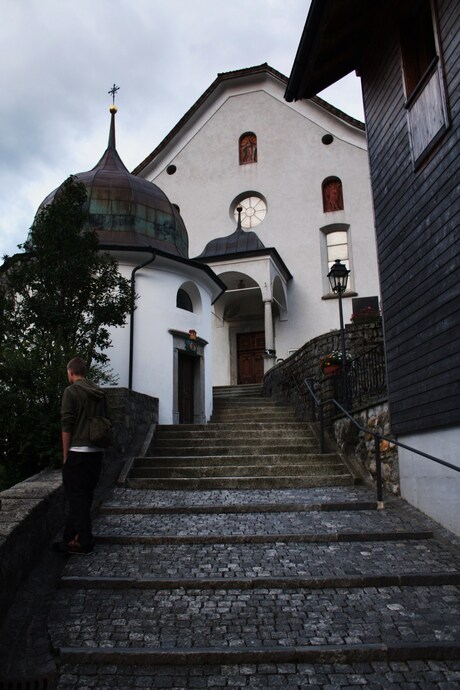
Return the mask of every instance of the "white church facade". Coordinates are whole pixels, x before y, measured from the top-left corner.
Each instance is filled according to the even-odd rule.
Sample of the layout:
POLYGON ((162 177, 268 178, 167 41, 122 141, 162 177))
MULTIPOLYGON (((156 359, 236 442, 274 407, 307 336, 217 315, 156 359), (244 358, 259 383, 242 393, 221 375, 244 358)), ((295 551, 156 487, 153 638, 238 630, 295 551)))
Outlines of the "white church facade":
POLYGON ((179 208, 190 237, 189 255, 211 267, 228 288, 212 308, 213 385, 223 385, 256 382, 279 359, 284 359, 311 338, 338 327, 337 302, 330 290, 327 274, 333 261, 339 257, 350 269, 349 288, 344 300, 345 322, 353 311, 353 297, 378 299, 379 289, 370 183, 364 126, 318 98, 290 104, 284 100, 287 78, 267 65, 221 74, 152 153, 132 172, 157 184, 179 208), (241 223, 238 227, 238 208, 241 208, 241 223))
MULTIPOLYGON (((98 232, 101 248, 114 254, 122 274, 130 280, 137 301, 125 327, 113 329, 109 363, 121 386, 159 398, 159 423, 204 423, 211 417, 213 386, 260 382, 267 370, 315 336, 338 327, 338 304, 330 293, 327 273, 334 260, 339 258, 350 268, 350 288, 344 299, 346 320, 352 312, 352 298, 378 299, 377 265, 364 126, 318 98, 288 105, 283 98, 287 79, 267 65, 252 68, 221 74, 150 156, 130 174, 121 160, 115 146, 115 106, 112 110, 108 148, 92 170, 74 175, 87 186, 88 224, 98 232)), ((57 189, 43 203, 50 203, 57 189)))

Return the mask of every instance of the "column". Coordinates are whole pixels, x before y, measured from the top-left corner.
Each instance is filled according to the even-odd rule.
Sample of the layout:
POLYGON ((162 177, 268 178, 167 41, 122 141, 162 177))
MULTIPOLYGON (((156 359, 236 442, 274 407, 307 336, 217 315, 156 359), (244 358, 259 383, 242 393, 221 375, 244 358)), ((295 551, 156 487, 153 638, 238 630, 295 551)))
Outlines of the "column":
POLYGON ((264 303, 264 319, 265 341, 265 352, 266 352, 264 360, 264 372, 266 372, 275 365, 274 331, 273 326, 272 305, 272 301, 267 299, 264 303))

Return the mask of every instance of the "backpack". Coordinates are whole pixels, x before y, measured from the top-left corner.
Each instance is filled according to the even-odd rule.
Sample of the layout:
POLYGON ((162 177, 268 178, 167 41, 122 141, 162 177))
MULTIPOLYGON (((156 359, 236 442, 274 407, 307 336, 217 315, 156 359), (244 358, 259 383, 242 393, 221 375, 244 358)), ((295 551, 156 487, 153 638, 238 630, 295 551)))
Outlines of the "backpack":
MULTIPOLYGON (((113 442, 112 435, 112 424, 109 418, 101 415, 101 416, 88 417, 89 437, 90 444, 102 448, 106 448, 111 446, 113 442)), ((79 392, 87 417, 88 404, 87 394, 83 391, 79 392)), ((106 411, 106 403, 104 397, 104 408, 106 411)))
POLYGON ((88 419, 89 425, 89 439, 91 444, 98 447, 106 448, 112 445, 112 423, 107 417, 101 416, 96 416, 88 419))

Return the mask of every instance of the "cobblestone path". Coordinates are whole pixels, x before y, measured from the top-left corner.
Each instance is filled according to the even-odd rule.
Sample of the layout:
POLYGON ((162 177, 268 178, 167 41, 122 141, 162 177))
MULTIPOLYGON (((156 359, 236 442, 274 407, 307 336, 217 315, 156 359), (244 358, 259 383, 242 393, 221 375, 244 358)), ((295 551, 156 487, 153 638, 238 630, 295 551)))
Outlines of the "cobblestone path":
POLYGON ((230 491, 162 491, 115 488, 96 519, 97 546, 92 556, 68 558, 48 616, 49 639, 60 660, 59 690, 151 688, 333 688, 456 689, 460 684, 460 619, 459 612, 460 555, 456 539, 399 499, 388 500, 383 511, 376 510, 375 498, 367 489, 356 487, 330 487, 318 489, 230 491))

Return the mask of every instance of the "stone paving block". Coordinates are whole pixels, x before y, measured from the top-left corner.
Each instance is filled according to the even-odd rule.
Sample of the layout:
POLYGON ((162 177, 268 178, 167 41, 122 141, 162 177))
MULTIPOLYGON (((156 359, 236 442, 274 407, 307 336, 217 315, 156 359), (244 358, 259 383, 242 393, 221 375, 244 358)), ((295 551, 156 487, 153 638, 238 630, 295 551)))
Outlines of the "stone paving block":
POLYGON ((308 489, 260 490, 243 491, 239 490, 219 490, 189 491, 185 492, 175 491, 136 490, 116 487, 106 501, 107 505, 148 505, 177 507, 199 505, 213 505, 218 504, 238 506, 242 504, 255 505, 259 503, 296 503, 345 501, 366 500, 375 500, 375 493, 364 487, 336 487, 317 487, 308 489))
POLYGON ((94 525, 96 536, 119 535, 128 536, 147 535, 157 536, 168 535, 180 536, 233 535, 296 534, 373 532, 378 533, 414 530, 420 529, 420 523, 389 511, 336 511, 338 512, 272 513, 226 514, 170 515, 100 515, 94 525))
POLYGON ((78 647, 101 644, 101 634, 110 633, 104 643, 112 647, 194 648, 263 647, 274 643, 292 646, 332 644, 331 640, 340 640, 339 644, 385 643, 390 644, 454 641, 460 638, 459 591, 457 587, 396 587, 355 590, 253 590, 250 594, 222 589, 213 591, 207 589, 167 591, 104 591, 104 596, 97 590, 60 590, 53 605, 50 626, 51 637, 55 647, 78 647), (130 641, 126 629, 127 621, 141 621, 141 640, 130 641))
POLYGON ((99 690, 127 690, 141 688, 163 689, 180 688, 187 690, 198 687, 211 688, 258 688, 262 690, 279 687, 291 690, 307 687, 311 690, 315 689, 346 690, 350 688, 368 687, 374 690, 408 690, 457 690, 460 678, 456 662, 439 662, 440 680, 433 685, 433 677, 428 663, 407 662, 406 675, 396 682, 390 680, 391 669, 388 664, 371 665, 369 669, 361 670, 359 664, 348 665, 340 664, 293 664, 288 666, 273 664, 214 666, 205 668, 161 666, 136 668, 120 666, 82 668, 65 666, 57 690, 82 690, 87 687, 95 687, 99 690))

